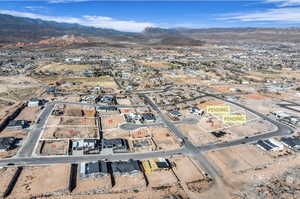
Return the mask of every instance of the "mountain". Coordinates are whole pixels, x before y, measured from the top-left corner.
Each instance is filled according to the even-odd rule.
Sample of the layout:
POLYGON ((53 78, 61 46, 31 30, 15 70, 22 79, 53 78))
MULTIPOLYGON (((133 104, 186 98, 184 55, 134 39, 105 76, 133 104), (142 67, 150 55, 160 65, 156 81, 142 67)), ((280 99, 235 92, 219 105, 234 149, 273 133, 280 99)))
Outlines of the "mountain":
POLYGON ((164 37, 169 36, 176 36, 192 38, 192 39, 206 41, 225 41, 229 42, 234 41, 234 42, 239 41, 254 41, 277 42, 300 42, 300 28, 253 28, 250 27, 246 28, 204 28, 200 29, 178 28, 169 29, 155 28, 146 28, 142 34, 147 37, 154 38, 164 37))
POLYGON ((38 19, 33 19, 13 16, 0 14, 0 43, 4 44, 12 42, 37 42, 41 40, 45 40, 54 37, 59 37, 64 35, 87 36, 98 36, 110 38, 122 39, 122 38, 126 39, 136 35, 133 33, 122 32, 111 29, 98 28, 83 26, 78 24, 60 23, 55 22, 51 21, 45 21, 38 19))

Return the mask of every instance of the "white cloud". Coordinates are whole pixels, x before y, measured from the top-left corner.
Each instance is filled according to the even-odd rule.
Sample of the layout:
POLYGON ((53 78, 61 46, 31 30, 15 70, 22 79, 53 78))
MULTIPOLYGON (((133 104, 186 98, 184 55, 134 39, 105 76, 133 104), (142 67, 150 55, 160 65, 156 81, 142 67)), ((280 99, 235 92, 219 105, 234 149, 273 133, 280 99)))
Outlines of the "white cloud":
POLYGON ((245 22, 258 21, 280 22, 295 23, 300 23, 300 8, 298 7, 288 7, 290 8, 285 8, 269 9, 265 11, 258 12, 245 14, 242 13, 238 14, 234 14, 230 16, 221 18, 218 19, 227 20, 236 20, 245 22))
POLYGON ((76 23, 82 25, 95 27, 102 28, 108 28, 117 30, 121 31, 134 32, 139 32, 143 31, 145 27, 151 27, 156 26, 152 23, 148 22, 138 22, 131 20, 130 21, 118 20, 109 17, 101 16, 89 16, 89 15, 78 17, 66 17, 48 16, 36 14, 28 12, 22 12, 10 10, 0 10, 0 14, 6 14, 21 17, 25 17, 35 19, 39 19, 49 21, 61 22, 70 23, 76 23))
POLYGON ((267 3, 279 3, 279 7, 295 6, 300 5, 300 0, 266 0, 267 3))

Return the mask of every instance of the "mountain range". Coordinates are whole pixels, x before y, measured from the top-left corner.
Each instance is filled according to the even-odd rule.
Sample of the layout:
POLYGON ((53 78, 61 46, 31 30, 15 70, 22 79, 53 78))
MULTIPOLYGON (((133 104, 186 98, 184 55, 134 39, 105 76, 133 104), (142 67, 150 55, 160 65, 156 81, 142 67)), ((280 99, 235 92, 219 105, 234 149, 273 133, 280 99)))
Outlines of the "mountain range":
POLYGON ((114 41, 127 41, 140 42, 145 44, 158 45, 201 45, 205 42, 210 41, 233 41, 240 40, 255 41, 259 40, 268 41, 291 42, 300 42, 300 28, 214 28, 200 29, 178 28, 166 29, 162 28, 150 27, 146 28, 142 33, 135 33, 123 32, 111 29, 89 27, 77 24, 64 23, 19 17, 8 15, 0 14, 0 46, 20 42, 30 43, 38 42, 42 40, 48 40, 54 37, 60 37, 64 35, 74 35, 78 37, 83 37, 87 38, 92 37, 107 39, 114 41))

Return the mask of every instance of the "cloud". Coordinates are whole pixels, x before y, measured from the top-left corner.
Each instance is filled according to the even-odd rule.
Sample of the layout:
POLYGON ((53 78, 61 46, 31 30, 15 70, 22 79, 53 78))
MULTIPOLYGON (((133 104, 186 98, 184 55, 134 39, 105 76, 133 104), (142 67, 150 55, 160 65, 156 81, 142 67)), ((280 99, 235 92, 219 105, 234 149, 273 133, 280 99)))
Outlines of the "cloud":
POLYGON ((28 9, 29 10, 34 11, 44 9, 46 8, 42 6, 25 6, 24 8, 28 9))
POLYGON ((156 26, 152 23, 148 22, 138 22, 131 20, 127 21, 123 20, 119 20, 104 16, 93 16, 87 15, 79 17, 67 17, 49 16, 41 15, 28 12, 22 12, 11 10, 0 10, 0 14, 6 14, 21 17, 23 17, 35 19, 39 19, 47 21, 51 21, 69 23, 75 23, 86 26, 90 26, 100 28, 106 28, 129 32, 139 32, 143 31, 146 27, 151 27, 156 26))
POLYGON ((300 5, 300 0, 267 0, 264 2, 271 3, 279 3, 279 7, 295 6, 296 6, 300 5))
POLYGON ((258 12, 245 14, 242 13, 238 14, 233 14, 226 17, 219 18, 219 19, 224 20, 236 20, 244 22, 258 21, 271 22, 275 22, 300 23, 300 7, 291 7, 287 8, 283 8, 269 9, 265 11, 258 12))

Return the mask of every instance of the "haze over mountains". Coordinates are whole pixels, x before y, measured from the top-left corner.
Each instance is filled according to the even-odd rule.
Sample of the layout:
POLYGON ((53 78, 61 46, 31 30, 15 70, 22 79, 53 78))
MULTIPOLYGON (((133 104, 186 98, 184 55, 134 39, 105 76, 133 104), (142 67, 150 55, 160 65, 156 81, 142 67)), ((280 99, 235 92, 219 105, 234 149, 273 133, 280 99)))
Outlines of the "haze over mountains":
POLYGON ((111 29, 89 27, 76 24, 62 23, 13 16, 0 14, 0 44, 1 46, 13 43, 22 42, 38 42, 42 40, 46 40, 52 37, 60 37, 64 35, 73 35, 81 37, 97 37, 117 41, 127 41, 140 42, 148 44, 171 45, 202 45, 206 41, 223 41, 246 40, 258 40, 288 42, 300 42, 300 28, 220 28, 197 29, 181 28, 166 29, 150 27, 139 33, 133 33, 123 32, 111 29))

